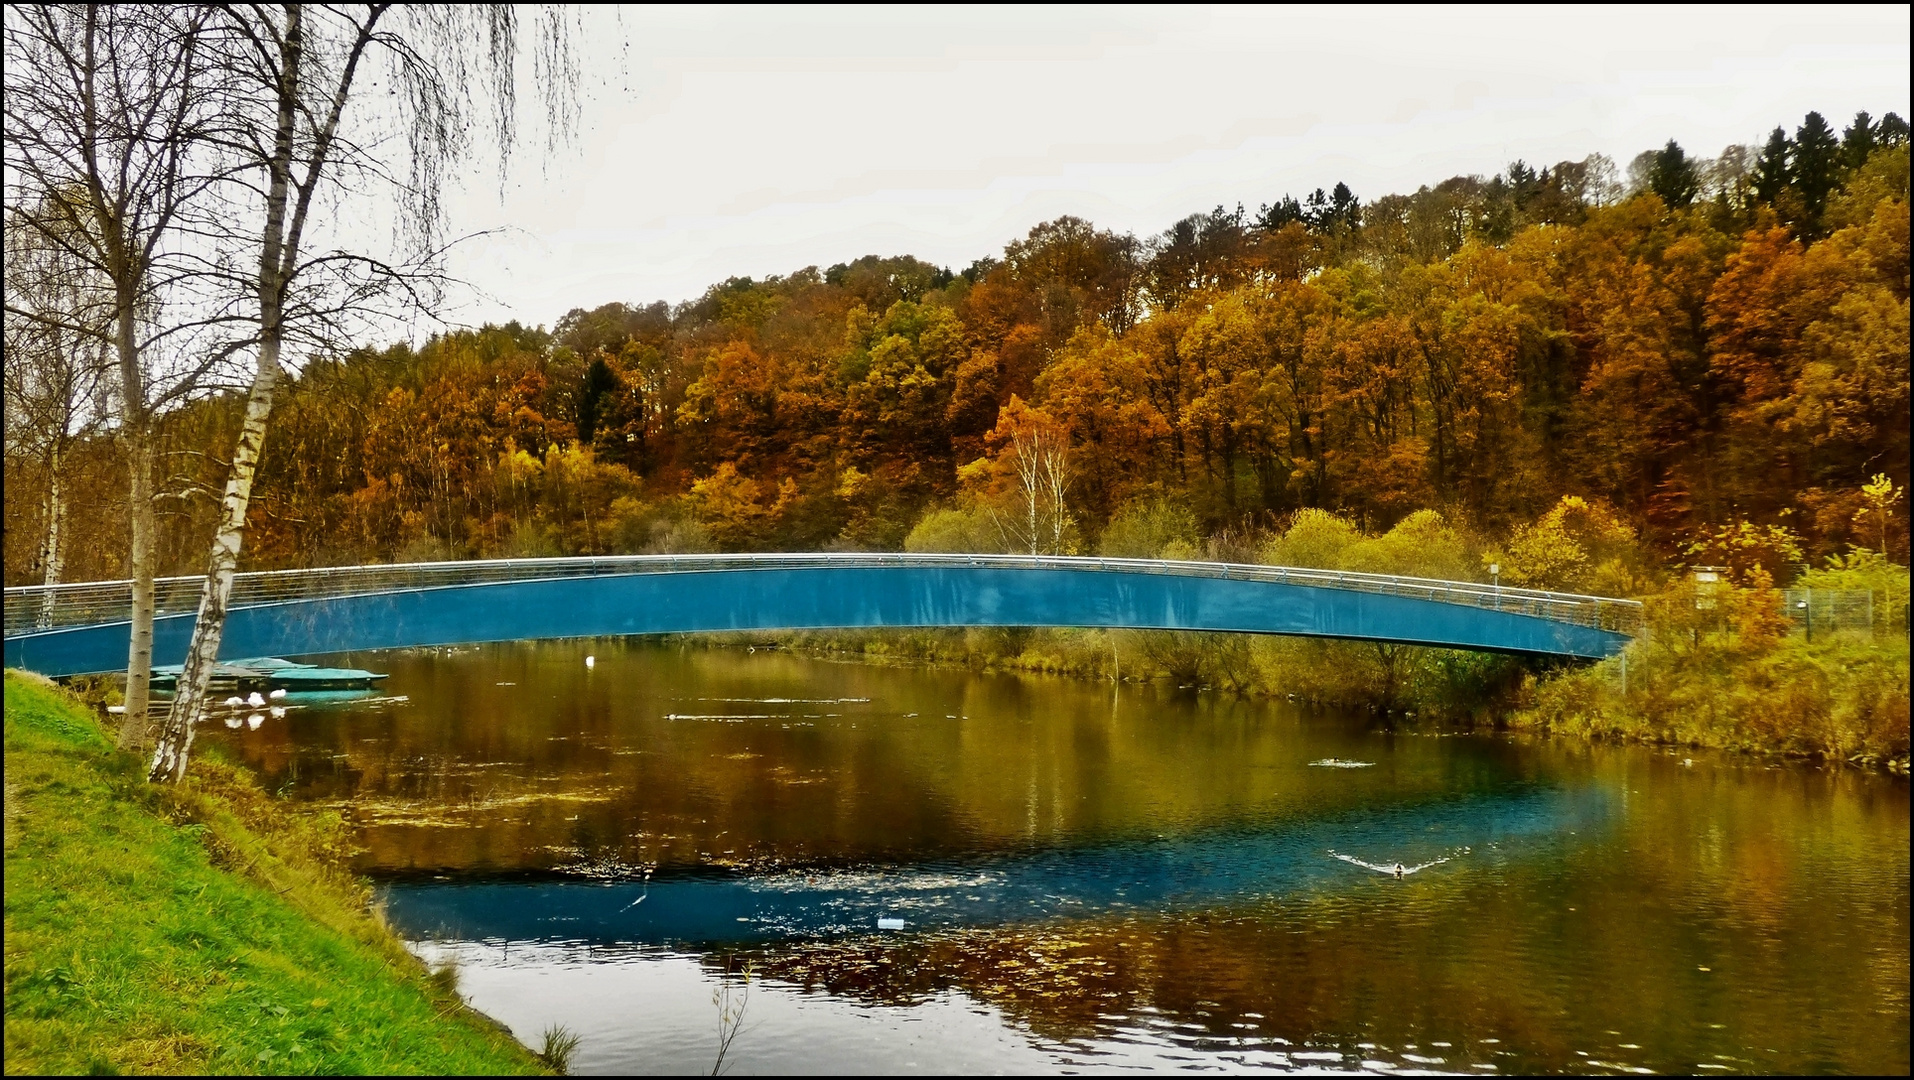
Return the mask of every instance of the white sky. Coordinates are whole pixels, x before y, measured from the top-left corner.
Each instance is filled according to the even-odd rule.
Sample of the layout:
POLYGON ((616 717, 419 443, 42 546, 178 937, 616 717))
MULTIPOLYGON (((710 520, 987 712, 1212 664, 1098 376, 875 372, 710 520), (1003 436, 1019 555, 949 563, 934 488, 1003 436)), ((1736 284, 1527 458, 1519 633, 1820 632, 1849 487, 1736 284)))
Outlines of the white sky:
POLYGON ((1674 137, 1694 154, 1711 155, 1820 109, 1839 130, 1860 109, 1910 115, 1909 8, 1784 6, 1683 8, 1076 8, 630 9, 586 15, 584 117, 574 145, 550 157, 521 146, 502 201, 496 171, 475 165, 467 190, 448 200, 454 233, 503 230, 459 247, 450 267, 480 293, 448 314, 456 324, 515 319, 548 326, 573 307, 692 298, 726 276, 779 274, 875 254, 911 254, 958 270, 1045 220, 1068 213, 1142 236, 1217 204, 1249 206, 1345 181, 1365 200, 1464 173, 1493 174, 1518 157, 1538 166, 1602 151, 1619 164, 1674 137))

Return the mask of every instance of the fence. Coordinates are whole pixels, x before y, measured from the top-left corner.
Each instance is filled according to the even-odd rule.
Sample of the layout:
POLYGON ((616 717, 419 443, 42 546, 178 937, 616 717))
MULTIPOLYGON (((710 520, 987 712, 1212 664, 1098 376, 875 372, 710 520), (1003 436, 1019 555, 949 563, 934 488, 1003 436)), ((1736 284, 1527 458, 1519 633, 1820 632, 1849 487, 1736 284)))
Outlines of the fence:
POLYGON ((1796 630, 1811 639, 1818 635, 1829 635, 1841 632, 1857 632, 1871 637, 1874 629, 1873 592, 1866 590, 1789 588, 1783 591, 1783 611, 1796 630))
MULTIPOLYGON (((1639 633, 1643 606, 1637 601, 1431 579, 1341 571, 1242 564, 1064 556, 930 554, 822 553, 808 554, 648 555, 392 564, 243 573, 235 576, 231 607, 512 581, 635 574, 819 568, 883 567, 1095 570, 1268 582, 1363 591, 1510 612, 1623 633, 1639 633)), ((125 621, 131 617, 131 582, 113 581, 5 588, 5 636, 63 627, 125 621)), ((155 611, 162 616, 197 611, 203 576, 158 579, 155 590, 155 611)))

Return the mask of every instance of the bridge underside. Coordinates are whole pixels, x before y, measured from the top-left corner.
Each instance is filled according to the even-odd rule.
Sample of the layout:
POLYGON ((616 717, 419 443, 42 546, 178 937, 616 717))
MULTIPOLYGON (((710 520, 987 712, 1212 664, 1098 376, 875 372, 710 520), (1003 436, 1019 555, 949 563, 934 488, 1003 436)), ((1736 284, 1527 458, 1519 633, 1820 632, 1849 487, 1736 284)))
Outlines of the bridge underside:
MULTIPOLYGON (((553 638, 722 631, 891 627, 1096 627, 1301 635, 1508 653, 1597 659, 1613 654, 1627 642, 1627 635, 1519 613, 1400 595, 1271 582, 1115 571, 986 567, 841 567, 650 573, 464 585, 237 608, 229 616, 221 657, 294 656, 378 649, 553 638)), ((5 639, 5 663, 55 677, 125 669, 129 624, 120 622, 39 632, 5 639)), ((182 663, 195 616, 179 615, 156 619, 154 663, 182 663)))

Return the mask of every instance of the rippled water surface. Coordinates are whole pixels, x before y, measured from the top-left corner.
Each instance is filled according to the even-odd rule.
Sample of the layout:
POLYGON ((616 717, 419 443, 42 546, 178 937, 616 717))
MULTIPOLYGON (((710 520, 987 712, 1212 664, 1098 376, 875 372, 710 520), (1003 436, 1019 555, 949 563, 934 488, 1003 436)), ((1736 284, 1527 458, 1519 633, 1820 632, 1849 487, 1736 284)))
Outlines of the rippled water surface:
POLYGON ((1364 718, 1167 688, 826 662, 768 650, 601 640, 335 658, 392 674, 379 697, 293 708, 284 718, 220 733, 277 791, 344 808, 363 831, 363 869, 381 879, 390 916, 432 961, 457 960, 463 993, 530 1043, 554 1023, 580 1035, 576 1072, 709 1072, 717 1061, 721 1012, 743 1015, 723 1064, 728 1072, 1051 1071, 1156 1068, 1521 1072, 1908 1072, 1909 1066, 1909 788, 1898 778, 1573 742, 1387 734, 1364 718))

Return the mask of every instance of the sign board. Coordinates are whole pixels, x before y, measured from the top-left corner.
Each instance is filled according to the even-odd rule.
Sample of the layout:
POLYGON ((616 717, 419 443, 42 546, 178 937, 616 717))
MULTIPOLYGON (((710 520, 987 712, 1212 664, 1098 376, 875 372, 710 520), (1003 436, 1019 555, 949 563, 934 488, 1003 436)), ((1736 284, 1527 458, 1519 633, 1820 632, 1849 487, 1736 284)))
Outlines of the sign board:
POLYGON ((1718 566, 1697 566, 1691 568, 1696 587, 1696 609, 1701 610, 1710 610, 1716 608, 1716 599, 1714 595, 1719 588, 1727 568, 1718 566))

